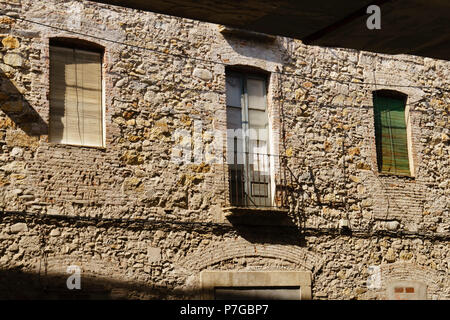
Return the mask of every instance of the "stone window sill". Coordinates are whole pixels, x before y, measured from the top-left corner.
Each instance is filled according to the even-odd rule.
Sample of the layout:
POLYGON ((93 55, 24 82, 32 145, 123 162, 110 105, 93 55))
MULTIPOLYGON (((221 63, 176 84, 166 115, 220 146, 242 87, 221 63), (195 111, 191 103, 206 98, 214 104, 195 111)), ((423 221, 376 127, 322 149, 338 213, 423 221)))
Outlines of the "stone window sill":
POLYGON ((83 145, 69 144, 50 142, 48 142, 49 145, 55 147, 74 147, 81 148, 96 149, 100 151, 105 151, 108 149, 104 146, 89 146, 83 145))
POLYGON ((408 180, 415 180, 415 176, 407 175, 397 174, 393 173, 381 172, 376 172, 377 175, 382 178, 396 178, 408 180))

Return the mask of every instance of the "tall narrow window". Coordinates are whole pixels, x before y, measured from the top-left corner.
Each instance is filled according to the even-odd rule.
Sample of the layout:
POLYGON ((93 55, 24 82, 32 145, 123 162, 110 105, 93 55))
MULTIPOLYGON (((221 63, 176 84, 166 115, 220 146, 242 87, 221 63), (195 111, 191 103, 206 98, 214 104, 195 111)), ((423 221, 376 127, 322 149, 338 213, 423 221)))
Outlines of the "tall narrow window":
POLYGON ((373 95, 375 126, 378 168, 380 172, 399 175, 411 175, 409 162, 408 147, 407 130, 405 112, 406 96, 388 91, 376 91, 373 95))
POLYGON ((235 72, 227 72, 227 102, 228 154, 228 161, 230 165, 230 195, 232 204, 240 206, 272 206, 271 187, 271 163, 269 153, 268 117, 266 91, 266 80, 264 76, 235 72))
POLYGON ((102 53, 93 51, 57 45, 50 45, 50 107, 49 142, 86 146, 103 146, 102 75, 102 53))

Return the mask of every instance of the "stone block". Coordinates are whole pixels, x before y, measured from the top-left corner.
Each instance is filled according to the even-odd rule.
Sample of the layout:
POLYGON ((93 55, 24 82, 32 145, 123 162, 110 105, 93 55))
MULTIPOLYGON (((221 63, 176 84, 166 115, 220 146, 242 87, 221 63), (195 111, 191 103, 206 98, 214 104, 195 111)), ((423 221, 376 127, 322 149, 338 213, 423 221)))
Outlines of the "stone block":
POLYGON ((3 58, 4 63, 11 66, 16 67, 22 67, 24 63, 24 61, 20 54, 12 53, 7 53, 3 58))
POLYGON ((212 78, 212 73, 209 71, 204 69, 196 68, 195 70, 194 68, 193 75, 194 77, 199 78, 205 81, 211 80, 212 78))
POLYGON ((50 236, 53 237, 57 237, 61 235, 61 233, 58 229, 54 229, 50 232, 50 236))
POLYGON ((28 231, 27 224, 23 223, 15 223, 17 224, 13 224, 10 228, 10 232, 13 233, 26 232, 28 231))
POLYGON ((156 247, 149 247, 147 250, 148 263, 155 263, 161 261, 161 249, 156 247))
POLYGON ((19 42, 17 38, 10 36, 8 36, 4 38, 3 37, 2 42, 3 46, 8 49, 14 49, 19 47, 19 42))

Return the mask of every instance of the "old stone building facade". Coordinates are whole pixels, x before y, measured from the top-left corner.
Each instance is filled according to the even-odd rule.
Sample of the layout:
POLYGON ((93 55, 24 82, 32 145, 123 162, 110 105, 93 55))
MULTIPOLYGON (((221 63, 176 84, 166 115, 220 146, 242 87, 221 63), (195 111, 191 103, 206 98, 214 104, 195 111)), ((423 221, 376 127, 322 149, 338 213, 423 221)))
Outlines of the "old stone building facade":
MULTIPOLYGON (((0 298, 62 297, 171 299, 220 297, 233 293, 233 288, 279 288, 280 296, 307 299, 449 299, 450 175, 450 62, 405 55, 393 56, 356 51, 306 46, 297 40, 249 33, 202 22, 82 1, 1 0, 0 34, 2 45, 0 52, 1 85, 0 90, 0 298), (54 88, 59 81, 52 82, 52 46, 100 52, 99 116, 91 116, 100 125, 95 146, 54 142, 54 88), (239 105, 248 117, 263 109, 267 135, 263 139, 269 172, 266 184, 252 194, 251 206, 246 199, 248 190, 241 186, 246 177, 234 178, 227 155, 233 92, 226 82, 233 77, 246 84, 239 105), (380 155, 377 146, 374 96, 386 94, 405 96, 407 175, 380 173, 380 155), (81 290, 66 288, 67 267, 78 266, 81 271, 81 290), (262 96, 252 96, 251 90, 264 83, 262 96), (262 195, 269 201, 270 206, 253 203, 262 195), (264 106, 253 106, 253 98, 264 106)), ((86 69, 87 78, 94 69, 86 69)))

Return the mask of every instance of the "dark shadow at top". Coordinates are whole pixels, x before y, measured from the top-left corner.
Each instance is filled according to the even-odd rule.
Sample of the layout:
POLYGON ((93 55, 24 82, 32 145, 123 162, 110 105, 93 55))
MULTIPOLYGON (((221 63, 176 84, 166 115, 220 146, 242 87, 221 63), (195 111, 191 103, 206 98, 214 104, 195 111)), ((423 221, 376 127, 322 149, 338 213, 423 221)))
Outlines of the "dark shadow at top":
POLYGON ((305 246, 305 240, 302 232, 289 216, 287 212, 266 210, 262 210, 259 212, 245 211, 245 209, 227 216, 227 218, 239 235, 251 243, 270 244, 277 244, 288 245, 305 246))

